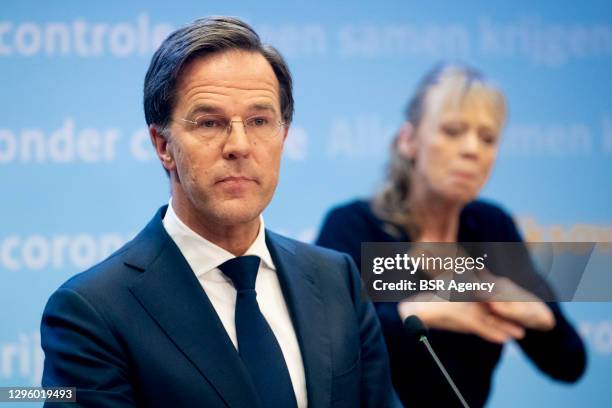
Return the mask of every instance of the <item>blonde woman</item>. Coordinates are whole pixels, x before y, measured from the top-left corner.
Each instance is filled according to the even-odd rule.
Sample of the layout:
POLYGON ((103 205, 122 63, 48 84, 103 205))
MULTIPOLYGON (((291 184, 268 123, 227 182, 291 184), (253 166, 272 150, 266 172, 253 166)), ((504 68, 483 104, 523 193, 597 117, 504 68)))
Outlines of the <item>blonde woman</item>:
MULTIPOLYGON (((346 252, 360 265, 360 242, 420 241, 425 242, 520 242, 521 237, 511 217, 496 205, 476 199, 494 165, 506 116, 506 106, 503 94, 474 69, 456 65, 443 65, 429 72, 420 84, 406 111, 406 120, 393 141, 388 175, 382 188, 372 200, 352 202, 333 209, 326 217, 317 244, 346 252)), ((471 407, 483 406, 489 393, 492 375, 505 343, 514 340, 540 369, 555 379, 573 382, 583 374, 586 358, 582 342, 556 303, 530 302, 440 302, 420 303, 407 300, 397 303, 376 303, 377 310, 390 354, 393 382, 400 397, 407 406, 451 407, 460 404, 440 372, 419 344, 407 338, 402 326, 403 319, 412 314, 418 315, 430 329, 430 340, 471 407)))

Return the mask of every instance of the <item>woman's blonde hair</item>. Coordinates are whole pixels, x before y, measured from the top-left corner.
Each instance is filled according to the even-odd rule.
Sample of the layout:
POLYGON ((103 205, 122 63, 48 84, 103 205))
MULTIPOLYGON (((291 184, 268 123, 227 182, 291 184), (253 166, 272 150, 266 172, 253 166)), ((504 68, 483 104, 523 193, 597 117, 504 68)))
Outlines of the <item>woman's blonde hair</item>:
MULTIPOLYGON (((505 98, 501 91, 492 84, 478 71, 468 66, 456 64, 440 64, 426 74, 420 82, 414 95, 408 104, 405 114, 406 121, 410 123, 416 136, 426 111, 428 99, 431 90, 438 87, 443 94, 440 103, 445 103, 453 96, 460 102, 469 95, 484 99, 492 109, 500 124, 504 122, 506 114, 506 107, 505 98)), ((409 204, 411 188, 410 184, 413 162, 399 153, 397 147, 398 138, 396 136, 391 145, 391 155, 384 184, 372 201, 372 209, 377 216, 390 224, 388 232, 399 237, 402 229, 414 240, 420 235, 420 228, 413 216, 409 204)), ((442 107, 436 106, 437 110, 442 107)))

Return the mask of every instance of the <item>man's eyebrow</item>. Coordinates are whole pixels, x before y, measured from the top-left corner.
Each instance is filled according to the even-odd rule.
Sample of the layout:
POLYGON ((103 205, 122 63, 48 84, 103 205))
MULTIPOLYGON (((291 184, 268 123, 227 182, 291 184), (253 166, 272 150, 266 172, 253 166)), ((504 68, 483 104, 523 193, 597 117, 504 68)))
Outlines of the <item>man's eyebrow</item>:
MULTIPOLYGON (((206 104, 200 104, 196 105, 189 110, 188 117, 193 117, 199 114, 215 114, 222 115, 226 112, 222 108, 217 106, 206 104)), ((265 102, 260 103, 256 103, 248 107, 248 111, 253 112, 257 112, 268 111, 273 113, 277 113, 277 110, 273 104, 265 102)))
POLYGON ((271 111, 275 113, 276 113, 276 109, 275 109, 274 105, 273 105, 269 103, 256 103, 252 105, 249 108, 250 111, 271 111))
POLYGON ((223 113, 222 109, 221 109, 212 105, 201 104, 203 105, 197 105, 191 108, 188 115, 190 117, 192 117, 197 114, 207 114, 205 113, 214 114, 219 114, 223 113))

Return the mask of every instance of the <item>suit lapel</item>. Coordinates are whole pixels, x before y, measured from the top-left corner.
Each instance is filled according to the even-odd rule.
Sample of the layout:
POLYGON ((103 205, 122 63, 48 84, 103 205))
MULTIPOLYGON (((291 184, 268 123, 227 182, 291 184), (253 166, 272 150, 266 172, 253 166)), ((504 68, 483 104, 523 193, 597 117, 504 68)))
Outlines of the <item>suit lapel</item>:
POLYGON ((126 257, 126 264, 145 271, 129 289, 167 335, 217 391, 223 400, 231 407, 252 407, 257 398, 254 386, 240 358, 211 303, 188 264, 178 248, 168 235, 162 225, 163 208, 140 235, 141 243, 137 237, 135 246, 126 257))
POLYGON ((303 254, 297 254, 294 242, 266 230, 266 242, 275 265, 286 303, 291 314, 293 324, 299 343, 305 370, 308 400, 308 407, 326 407, 330 406, 331 390, 331 371, 330 340, 325 319, 326 315, 323 301, 319 290, 317 286, 316 273, 317 266, 309 259, 305 258, 303 254))

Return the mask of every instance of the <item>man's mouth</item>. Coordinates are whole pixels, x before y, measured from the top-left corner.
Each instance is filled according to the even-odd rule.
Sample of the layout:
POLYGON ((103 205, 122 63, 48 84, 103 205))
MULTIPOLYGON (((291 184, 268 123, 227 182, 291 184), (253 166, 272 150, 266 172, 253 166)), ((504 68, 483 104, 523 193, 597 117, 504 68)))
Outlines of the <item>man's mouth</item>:
POLYGON ((244 185, 249 183, 256 182, 257 181, 253 178, 245 176, 228 176, 220 178, 216 182, 216 184, 233 185, 239 186, 240 185, 244 185))

